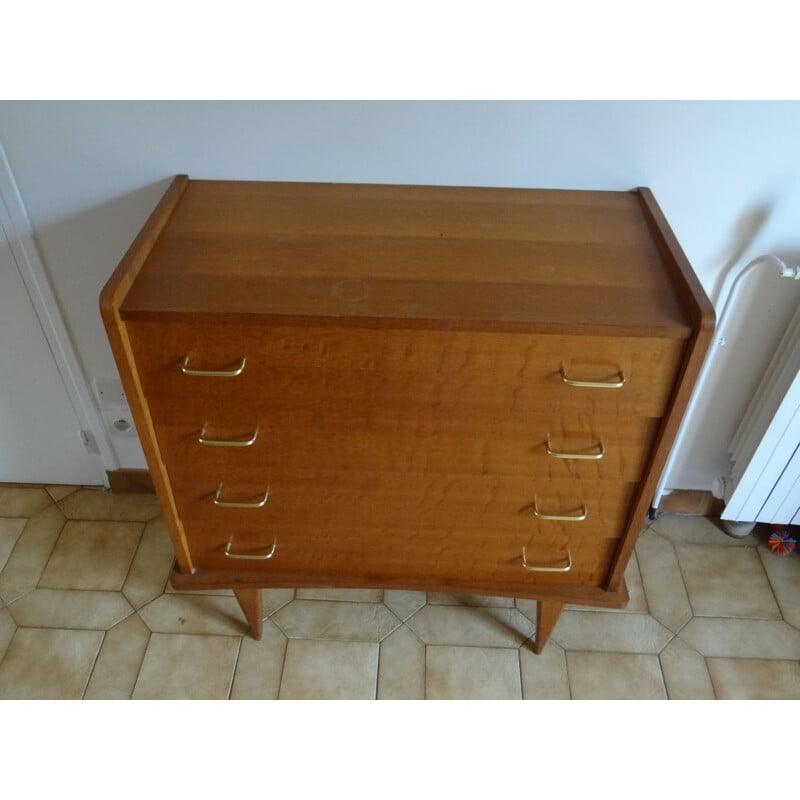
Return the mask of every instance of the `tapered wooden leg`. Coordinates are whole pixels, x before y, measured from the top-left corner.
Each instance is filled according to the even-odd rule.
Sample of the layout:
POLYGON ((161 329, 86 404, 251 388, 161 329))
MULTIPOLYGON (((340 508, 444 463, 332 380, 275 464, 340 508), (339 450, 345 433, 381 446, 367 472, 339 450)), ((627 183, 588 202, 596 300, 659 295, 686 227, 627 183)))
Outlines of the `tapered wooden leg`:
POLYGON ((547 642, 551 633, 555 626, 563 609, 564 604, 558 602, 537 600, 537 625, 536 636, 533 649, 536 654, 540 654, 547 642))
POLYGON ((261 590, 257 588, 255 589, 245 588, 247 589, 235 589, 234 594, 250 626, 251 634, 254 639, 259 640, 262 638, 262 620, 263 616, 262 607, 262 597, 261 590))

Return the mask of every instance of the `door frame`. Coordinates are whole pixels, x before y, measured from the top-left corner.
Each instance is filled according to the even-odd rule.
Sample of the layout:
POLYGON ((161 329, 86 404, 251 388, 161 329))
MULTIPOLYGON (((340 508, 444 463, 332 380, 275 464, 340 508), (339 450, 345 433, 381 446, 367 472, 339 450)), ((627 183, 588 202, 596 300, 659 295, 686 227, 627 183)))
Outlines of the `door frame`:
POLYGON ((72 407, 81 427, 76 433, 82 439, 84 448, 98 457, 98 477, 105 487, 109 486, 107 472, 119 469, 118 459, 112 445, 56 301, 44 263, 38 251, 30 221, 3 146, 0 141, 0 226, 10 246, 12 255, 31 301, 33 308, 52 354, 72 407))

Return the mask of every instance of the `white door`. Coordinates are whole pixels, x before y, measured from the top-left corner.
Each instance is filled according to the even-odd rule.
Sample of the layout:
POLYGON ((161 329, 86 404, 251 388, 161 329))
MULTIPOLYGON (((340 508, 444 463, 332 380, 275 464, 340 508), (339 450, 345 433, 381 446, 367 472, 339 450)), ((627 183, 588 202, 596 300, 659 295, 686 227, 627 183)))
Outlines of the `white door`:
POLYGON ((99 455, 87 453, 81 439, 81 427, 19 270, 4 230, 0 225, 0 482, 67 484, 98 484, 103 482, 103 465, 99 455))

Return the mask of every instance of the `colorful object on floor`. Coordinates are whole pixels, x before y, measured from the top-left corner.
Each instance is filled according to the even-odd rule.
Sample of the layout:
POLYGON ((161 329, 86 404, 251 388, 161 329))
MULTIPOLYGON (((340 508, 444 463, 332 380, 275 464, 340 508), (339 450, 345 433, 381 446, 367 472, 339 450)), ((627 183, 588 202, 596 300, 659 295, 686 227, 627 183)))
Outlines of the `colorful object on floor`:
POLYGON ((768 538, 768 544, 771 550, 776 553, 782 555, 787 555, 794 551, 797 544, 797 540, 789 534, 786 529, 777 525, 773 525, 773 531, 768 538))

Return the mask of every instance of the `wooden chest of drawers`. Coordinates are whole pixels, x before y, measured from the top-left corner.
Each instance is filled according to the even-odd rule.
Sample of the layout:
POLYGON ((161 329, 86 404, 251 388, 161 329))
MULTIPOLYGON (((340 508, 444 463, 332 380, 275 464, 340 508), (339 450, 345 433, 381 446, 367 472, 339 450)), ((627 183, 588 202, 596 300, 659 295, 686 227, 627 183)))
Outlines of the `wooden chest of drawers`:
POLYGON ((565 601, 618 608, 628 600, 622 577, 711 335, 714 312, 649 191, 584 192, 433 187, 197 181, 177 176, 103 291, 101 310, 176 552, 175 586, 233 588, 257 638, 261 627, 260 587, 343 586, 467 592, 533 598, 538 601, 536 651, 541 651, 565 601))

